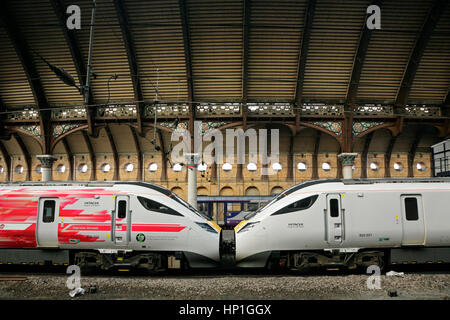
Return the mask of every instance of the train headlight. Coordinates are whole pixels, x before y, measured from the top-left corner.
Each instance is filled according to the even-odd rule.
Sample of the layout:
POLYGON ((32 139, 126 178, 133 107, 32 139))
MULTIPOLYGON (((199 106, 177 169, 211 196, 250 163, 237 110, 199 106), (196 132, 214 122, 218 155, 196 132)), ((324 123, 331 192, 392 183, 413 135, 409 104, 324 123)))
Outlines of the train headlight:
POLYGON ((200 227, 206 231, 213 233, 218 233, 217 230, 216 231, 213 227, 212 228, 209 224, 200 222, 196 222, 196 224, 200 226, 200 227))
POLYGON ((250 230, 252 228, 257 224, 260 222, 258 221, 256 222, 249 222, 242 228, 238 231, 238 233, 250 230))

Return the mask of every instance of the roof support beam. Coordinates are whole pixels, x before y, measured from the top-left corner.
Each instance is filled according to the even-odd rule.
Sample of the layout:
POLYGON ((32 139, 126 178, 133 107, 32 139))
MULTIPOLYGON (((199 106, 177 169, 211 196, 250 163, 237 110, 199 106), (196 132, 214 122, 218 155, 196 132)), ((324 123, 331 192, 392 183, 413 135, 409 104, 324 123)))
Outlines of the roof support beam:
POLYGON ((404 72, 403 76, 397 95, 395 103, 395 114, 401 114, 406 105, 413 82, 420 62, 427 45, 436 26, 449 1, 445 0, 435 0, 432 5, 429 11, 421 30, 420 31, 410 55, 408 63, 404 72))
POLYGON ((398 136, 396 135, 392 135, 390 139, 389 144, 386 151, 384 160, 385 166, 385 177, 389 178, 390 176, 391 178, 390 167, 391 159, 393 148, 397 139, 398 136))
POLYGON ((9 154, 6 148, 1 140, 0 141, 0 154, 2 157, 6 166, 6 168, 4 169, 6 173, 6 181, 11 181, 12 174, 11 173, 11 159, 9 154))
POLYGON ((189 117, 189 129, 191 136, 191 152, 193 152, 194 142, 194 123, 196 116, 196 111, 194 101, 194 90, 192 70, 192 64, 191 47, 189 25, 189 21, 188 17, 186 0, 179 0, 179 5, 182 28, 185 58, 186 74, 188 90, 189 117))
MULTIPOLYGON (((211 165, 211 172, 209 182, 211 182, 213 184, 217 184, 218 172, 218 165, 216 159, 216 148, 213 148, 212 154, 211 155, 213 159, 213 161, 211 165)), ((215 141, 215 137, 213 135, 211 139, 212 143, 216 142, 215 141)), ((219 195, 219 190, 217 190, 217 195, 219 195)))
POLYGON ((161 180, 163 181, 167 181, 167 165, 169 153, 166 153, 165 143, 164 142, 162 131, 163 130, 159 129, 157 131, 159 141, 160 149, 161 147, 162 160, 161 165, 162 163, 161 180))
POLYGON ((44 154, 50 154, 51 150, 52 129, 51 122, 51 114, 45 92, 40 79, 40 76, 37 70, 29 47, 24 37, 18 28, 17 20, 13 17, 10 9, 8 8, 7 1, 0 1, 0 19, 3 23, 6 31, 16 51, 18 57, 22 65, 32 91, 36 105, 39 111, 39 123, 42 136, 41 143, 44 154))
POLYGON ((413 177, 414 175, 414 170, 413 166, 414 164, 414 160, 418 146, 422 136, 422 132, 419 130, 418 130, 415 136, 414 140, 411 145, 408 155, 408 177, 413 177))
POLYGON ((74 168, 75 164, 73 160, 73 154, 70 147, 66 137, 63 137, 61 141, 63 145, 64 149, 68 159, 69 167, 69 173, 68 180, 73 180, 74 176, 74 168))
POLYGON ((316 0, 309 0, 307 6, 305 15, 303 32, 300 46, 298 66, 297 75, 297 85, 295 93, 295 98, 296 124, 297 132, 300 128, 300 116, 302 103, 303 87, 304 77, 309 46, 310 39, 315 11, 316 4, 316 0))
POLYGON ((139 69, 137 61, 137 57, 134 40, 131 32, 129 27, 128 16, 124 5, 123 0, 114 0, 114 2, 119 21, 125 48, 127 53, 129 67, 131 75, 133 85, 134 93, 134 99, 136 104, 137 122, 137 133, 142 136, 143 134, 143 127, 142 122, 144 107, 144 101, 142 87, 141 85, 139 69))
POLYGON ((95 181, 96 179, 96 172, 97 168, 96 163, 96 156, 94 152, 93 147, 87 132, 84 130, 83 129, 82 133, 84 141, 88 149, 89 154, 91 162, 91 175, 90 179, 91 181, 95 181))
POLYGON ((368 176, 368 155, 369 149, 374 133, 375 132, 370 132, 370 133, 366 135, 364 145, 363 151, 361 155, 361 178, 367 178, 368 176))
POLYGON ((22 139, 17 133, 13 133, 12 135, 18 144, 22 154, 23 154, 25 162, 26 162, 27 169, 26 170, 26 180, 29 181, 31 180, 32 163, 30 154, 27 148, 22 139))
POLYGON ((345 111, 344 114, 343 126, 342 135, 342 143, 341 148, 342 152, 352 152, 353 142, 353 113, 349 111, 345 111))
MULTIPOLYGON (((66 26, 66 21, 67 17, 66 15, 65 6, 62 0, 50 0, 52 5, 60 26, 65 38, 71 54, 75 68, 76 69, 81 88, 85 88, 86 84, 87 70, 86 65, 84 61, 83 56, 81 49, 75 30, 69 30, 66 26)), ((97 132, 95 130, 94 118, 95 116, 95 107, 93 106, 95 102, 93 98, 92 92, 93 91, 89 90, 88 105, 85 105, 86 110, 88 127, 88 131, 89 135, 93 136, 97 136, 97 132)))
POLYGON ((114 164, 114 173, 113 180, 118 180, 119 178, 119 159, 117 150, 116 145, 109 126, 105 126, 105 129, 110 146, 113 154, 114 164))
MULTIPOLYGON (((373 30, 367 28, 366 23, 366 19, 364 19, 364 24, 361 33, 359 41, 358 46, 354 60, 352 70, 350 81, 347 91, 345 109, 349 111, 353 111, 353 107, 356 97, 360 79, 362 69, 366 55, 371 36, 373 30)), ((381 6, 381 0, 373 0, 371 5, 381 6)))
POLYGON ((319 178, 318 173, 318 153, 320 144, 321 132, 320 130, 316 130, 316 135, 314 145, 314 151, 312 155, 312 170, 313 170, 311 179, 317 179, 319 178))

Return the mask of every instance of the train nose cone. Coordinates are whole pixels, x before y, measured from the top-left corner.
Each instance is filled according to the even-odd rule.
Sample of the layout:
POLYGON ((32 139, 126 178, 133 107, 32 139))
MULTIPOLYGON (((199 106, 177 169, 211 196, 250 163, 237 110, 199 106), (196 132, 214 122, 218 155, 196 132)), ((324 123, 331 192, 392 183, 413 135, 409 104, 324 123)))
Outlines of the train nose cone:
POLYGON ((248 223, 236 232, 236 260, 237 262, 250 256, 256 254, 270 250, 269 247, 269 240, 268 233, 264 224, 260 222, 253 222, 252 224, 248 223))

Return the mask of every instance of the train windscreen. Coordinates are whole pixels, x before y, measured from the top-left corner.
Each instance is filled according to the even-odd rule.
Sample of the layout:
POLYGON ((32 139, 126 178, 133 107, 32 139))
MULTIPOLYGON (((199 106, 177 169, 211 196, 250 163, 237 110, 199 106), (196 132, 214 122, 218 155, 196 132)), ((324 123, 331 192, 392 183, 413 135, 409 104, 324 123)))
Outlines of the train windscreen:
POLYGON ((274 203, 286 196, 300 189, 317 184, 321 183, 334 182, 341 182, 341 180, 339 179, 325 179, 321 180, 318 180, 305 182, 291 187, 281 193, 264 206, 260 207, 257 211, 250 213, 243 218, 245 219, 249 219, 255 216, 263 210, 267 208, 274 203))
POLYGON ((212 221, 212 218, 202 213, 181 198, 179 196, 172 192, 170 196, 172 198, 183 205, 191 210, 196 214, 201 217, 207 220, 212 221))

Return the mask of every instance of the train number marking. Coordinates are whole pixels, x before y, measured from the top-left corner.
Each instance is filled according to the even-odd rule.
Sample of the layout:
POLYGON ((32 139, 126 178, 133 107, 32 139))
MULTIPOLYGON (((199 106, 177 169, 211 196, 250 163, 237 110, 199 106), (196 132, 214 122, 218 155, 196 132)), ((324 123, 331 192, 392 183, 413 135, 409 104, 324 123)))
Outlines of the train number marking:
POLYGON ((358 237, 365 238, 373 237, 373 234, 371 233, 363 233, 358 235, 360 236, 358 237))
POLYGON ((288 228, 302 228, 304 227, 303 223, 288 223, 288 228))

